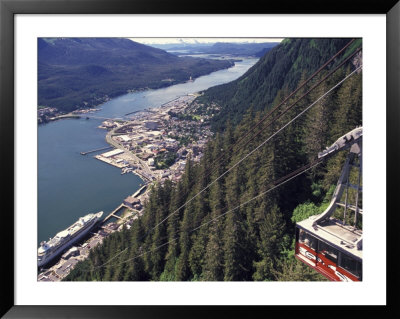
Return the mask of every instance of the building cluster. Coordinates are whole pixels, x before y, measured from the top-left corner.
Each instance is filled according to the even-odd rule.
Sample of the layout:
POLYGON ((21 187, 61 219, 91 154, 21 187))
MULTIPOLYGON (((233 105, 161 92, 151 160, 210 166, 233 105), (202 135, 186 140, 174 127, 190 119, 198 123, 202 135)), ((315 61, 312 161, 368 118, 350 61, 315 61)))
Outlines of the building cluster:
POLYGON ((132 171, 148 181, 169 179, 176 182, 180 179, 184 171, 188 156, 196 162, 200 161, 205 146, 212 133, 209 126, 203 117, 186 112, 195 95, 185 95, 162 105, 161 107, 136 114, 130 120, 125 122, 110 120, 104 121, 100 127, 109 130, 113 145, 120 148, 95 157, 123 169, 123 173, 132 171), (124 158, 127 152, 133 154, 137 160, 124 158))
POLYGON ((129 160, 125 155, 124 151, 120 149, 115 149, 113 150, 102 154, 96 155, 94 157, 102 161, 119 168, 124 169, 123 173, 128 172, 124 170, 129 166, 130 163, 129 160))
POLYGON ((195 101, 196 102, 192 103, 188 109, 189 112, 201 116, 204 121, 208 121, 221 110, 221 107, 217 104, 213 102, 210 104, 206 105, 195 101))
POLYGON ((123 203, 130 208, 140 211, 142 208, 143 207, 140 199, 132 196, 128 196, 124 201, 123 203))
MULTIPOLYGON (((194 161, 200 161, 206 144, 212 133, 208 124, 209 114, 199 115, 189 110, 189 106, 196 96, 192 95, 179 97, 165 104, 158 108, 137 113, 128 121, 114 120, 105 120, 100 127, 109 131, 106 138, 115 149, 95 156, 96 158, 121 169, 121 174, 131 172, 140 176, 146 184, 134 194, 126 198, 121 205, 129 210, 129 216, 121 218, 117 216, 117 222, 104 223, 84 244, 73 247, 64 253, 58 262, 45 271, 39 274, 38 281, 59 281, 66 277, 78 262, 87 258, 91 249, 101 243, 109 234, 122 229, 124 224, 129 229, 133 221, 141 216, 144 211, 144 205, 149 195, 147 183, 155 180, 162 182, 167 179, 174 181, 180 180, 185 168, 189 156, 194 161)), ((55 115, 56 109, 43 108, 41 114, 49 117, 55 115)), ((95 111, 91 109, 86 112, 95 111)))
MULTIPOLYGON (((95 112, 99 110, 99 108, 82 108, 75 110, 70 113, 72 114, 86 114, 95 112)), ((84 103, 86 103, 85 101, 84 103)))
POLYGON ((58 113, 58 109, 51 107, 42 107, 44 108, 39 108, 37 112, 38 116, 38 123, 45 123, 49 121, 51 117, 53 117, 57 115, 58 113))

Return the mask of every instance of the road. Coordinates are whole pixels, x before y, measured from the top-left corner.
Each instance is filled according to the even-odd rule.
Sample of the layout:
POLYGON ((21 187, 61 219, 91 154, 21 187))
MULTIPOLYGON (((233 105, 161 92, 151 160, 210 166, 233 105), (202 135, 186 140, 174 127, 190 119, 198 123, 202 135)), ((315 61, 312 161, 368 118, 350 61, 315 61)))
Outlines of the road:
POLYGON ((112 139, 112 137, 115 133, 116 128, 117 129, 121 129, 122 127, 130 125, 131 124, 126 124, 126 125, 115 128, 107 133, 106 136, 106 142, 116 148, 124 151, 124 155, 125 155, 131 159, 136 165, 139 164, 143 171, 145 173, 150 176, 154 179, 156 178, 146 162, 138 157, 129 150, 128 150, 122 145, 112 139))

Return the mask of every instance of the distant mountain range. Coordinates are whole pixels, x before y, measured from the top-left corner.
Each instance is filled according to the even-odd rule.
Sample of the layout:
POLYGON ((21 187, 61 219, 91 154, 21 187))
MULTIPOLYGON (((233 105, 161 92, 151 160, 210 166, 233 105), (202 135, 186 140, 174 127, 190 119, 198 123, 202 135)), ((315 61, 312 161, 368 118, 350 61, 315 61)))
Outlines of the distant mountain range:
POLYGON ((193 44, 191 43, 187 44, 185 43, 177 45, 178 44, 169 44, 151 45, 161 49, 167 50, 172 53, 177 52, 181 55, 188 54, 227 54, 235 56, 254 56, 261 57, 267 52, 274 47, 280 43, 278 42, 252 43, 234 43, 219 42, 215 43, 199 43, 193 44), (186 52, 182 52, 183 49, 186 52))
POLYGON ((154 89, 186 81, 191 77, 195 78, 233 65, 233 61, 226 61, 185 57, 178 57, 163 50, 145 45, 123 38, 38 38, 38 106, 48 106, 55 107, 62 111, 71 111, 78 108, 98 105, 108 99, 125 93, 129 91, 150 88, 154 89))

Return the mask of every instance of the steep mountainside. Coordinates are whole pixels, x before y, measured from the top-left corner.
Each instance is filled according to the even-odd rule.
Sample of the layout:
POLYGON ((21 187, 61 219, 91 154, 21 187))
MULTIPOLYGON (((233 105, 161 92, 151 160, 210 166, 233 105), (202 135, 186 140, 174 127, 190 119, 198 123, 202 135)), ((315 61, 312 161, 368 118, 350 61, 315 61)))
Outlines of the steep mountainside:
POLYGON ((114 97, 125 93, 129 90, 135 90, 147 88, 157 88, 177 83, 209 73, 216 70, 233 66, 232 62, 203 59, 187 57, 181 58, 161 50, 121 38, 38 38, 38 105, 55 107, 61 110, 69 111, 79 107, 97 105, 104 101, 106 97, 114 97))
MULTIPOLYGON (((349 39, 286 39, 279 45, 275 47, 268 52, 251 68, 242 76, 235 81, 211 88, 205 91, 203 96, 197 99, 198 102, 207 104, 212 102, 219 104, 222 108, 221 112, 214 118, 213 123, 215 129, 223 129, 228 119, 237 124, 242 118, 247 109, 251 106, 256 110, 262 110, 270 107, 280 89, 292 90, 296 87, 302 77, 306 78, 314 72, 347 43, 351 40, 349 39)), ((360 45, 361 40, 357 40, 353 44, 348 52, 360 45)))
MULTIPOLYGON (((347 152, 341 152, 305 173, 280 186, 278 181, 315 160, 318 153, 344 134, 362 124, 362 71, 356 69, 361 61, 361 55, 349 56, 356 46, 348 47, 338 58, 350 57, 348 61, 312 90, 313 86, 326 77, 334 68, 330 65, 309 82, 276 111, 277 117, 272 121, 259 122, 267 115, 271 105, 276 106, 292 92, 288 89, 305 74, 309 74, 324 64, 330 56, 325 59, 319 58, 322 54, 333 55, 350 40, 321 39, 292 39, 284 42, 239 80, 229 84, 210 89, 216 97, 228 97, 223 107, 228 111, 237 96, 244 102, 243 94, 250 98, 264 98, 261 93, 270 88, 269 95, 264 99, 273 101, 257 111, 248 104, 235 104, 244 114, 235 126, 230 122, 223 123, 226 128, 222 134, 218 132, 209 143, 199 164, 187 161, 185 173, 177 184, 168 181, 154 185, 143 216, 133 223, 131 229, 125 229, 107 238, 102 245, 91 252, 89 258, 75 268, 65 280, 97 280, 234 281, 295 281, 326 280, 321 275, 294 259, 294 223, 312 214, 320 213, 327 207, 347 152), (308 91, 307 95, 292 108, 288 107, 308 91), (274 83, 279 83, 284 89, 276 89, 274 83), (312 64, 313 59, 324 60, 312 64), (246 142, 239 142, 247 134, 246 142), (282 67, 273 66, 273 62, 282 67)), ((354 202, 356 193, 348 193, 348 202, 354 202)), ((334 214, 343 219, 343 211, 339 208, 334 214)), ((357 48, 361 46, 361 41, 354 41, 357 48)))

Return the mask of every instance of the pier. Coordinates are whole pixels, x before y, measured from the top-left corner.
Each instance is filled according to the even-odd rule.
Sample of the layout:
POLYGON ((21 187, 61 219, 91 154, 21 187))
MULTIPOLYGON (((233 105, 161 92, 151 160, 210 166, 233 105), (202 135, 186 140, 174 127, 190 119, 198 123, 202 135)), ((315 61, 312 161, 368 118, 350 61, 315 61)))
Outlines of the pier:
POLYGON ((161 103, 161 107, 167 105, 167 104, 177 100, 182 96, 179 96, 177 97, 176 98, 162 104, 161 103))
POLYGON ((101 148, 98 149, 90 150, 86 152, 80 152, 81 155, 85 155, 96 152, 106 150, 113 148, 112 146, 109 146, 101 148))
POLYGON ((61 115, 54 117, 49 118, 50 121, 54 121, 60 119, 72 118, 76 118, 77 119, 82 117, 80 115, 70 114, 64 114, 66 115, 61 115))
POLYGON ((148 109, 138 110, 134 111, 124 114, 124 116, 126 116, 137 113, 144 112, 156 113, 156 112, 150 109, 150 108, 148 109))
POLYGON ((122 220, 123 219, 119 216, 114 214, 123 207, 128 208, 127 206, 122 203, 105 218, 104 219, 102 223, 103 224, 105 224, 110 218, 115 217, 118 219, 122 220))
POLYGON ((124 116, 125 116, 137 113, 147 111, 145 110, 138 110, 124 114, 124 116))
POLYGON ((136 192, 131 196, 135 198, 138 196, 147 188, 147 185, 142 186, 137 192, 136 192))

